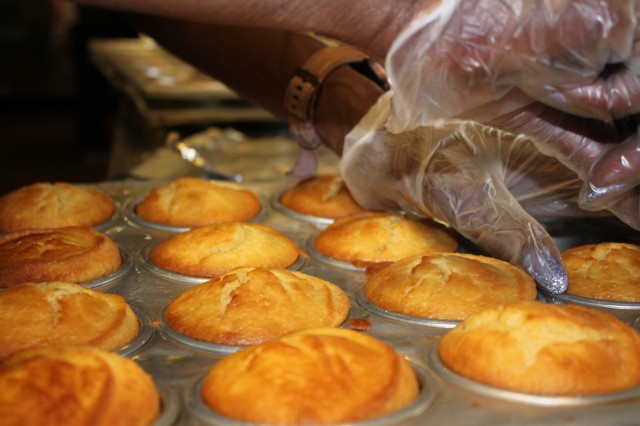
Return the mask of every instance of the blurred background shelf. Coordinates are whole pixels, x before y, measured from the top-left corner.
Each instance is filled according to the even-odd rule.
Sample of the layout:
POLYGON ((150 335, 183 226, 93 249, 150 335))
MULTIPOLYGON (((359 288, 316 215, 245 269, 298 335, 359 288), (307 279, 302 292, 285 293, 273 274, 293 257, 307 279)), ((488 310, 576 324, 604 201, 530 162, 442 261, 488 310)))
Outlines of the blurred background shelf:
POLYGON ((0 5, 0 131, 0 195, 35 181, 96 182, 123 176, 164 140, 168 131, 177 131, 184 136, 212 126, 237 127, 248 133, 287 133, 286 126, 272 118, 268 113, 245 102, 218 82, 173 58, 135 30, 124 16, 112 12, 79 6, 63 0, 1 0, 0 5), (170 66, 159 73, 158 61, 170 66))

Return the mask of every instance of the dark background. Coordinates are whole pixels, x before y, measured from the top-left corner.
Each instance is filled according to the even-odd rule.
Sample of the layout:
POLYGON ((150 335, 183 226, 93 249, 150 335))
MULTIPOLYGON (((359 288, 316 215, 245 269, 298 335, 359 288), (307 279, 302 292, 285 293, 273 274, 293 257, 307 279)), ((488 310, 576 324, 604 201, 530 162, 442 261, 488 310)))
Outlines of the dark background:
POLYGON ((0 194, 37 181, 95 182, 105 179, 113 130, 113 122, 118 100, 117 95, 89 59, 86 50, 86 40, 95 37, 136 37, 137 33, 123 16, 106 11, 80 7, 58 0, 0 0, 0 194))

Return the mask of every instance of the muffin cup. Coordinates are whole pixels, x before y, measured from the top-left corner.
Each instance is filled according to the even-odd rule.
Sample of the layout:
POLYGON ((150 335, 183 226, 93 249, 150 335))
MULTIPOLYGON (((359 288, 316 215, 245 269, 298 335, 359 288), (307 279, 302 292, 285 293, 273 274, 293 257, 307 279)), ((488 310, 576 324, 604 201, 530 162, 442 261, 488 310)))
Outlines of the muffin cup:
POLYGON ((271 206, 274 210, 283 215, 290 217, 299 221, 310 223, 321 229, 326 227, 334 222, 334 218, 323 217, 305 214, 296 211, 288 208, 284 206, 280 203, 280 199, 286 190, 281 192, 274 195, 271 199, 271 206))
MULTIPOLYGON (((440 377, 442 377, 449 382, 479 394, 523 404, 552 407, 555 406, 581 406, 612 403, 640 397, 640 386, 624 391, 598 395, 576 396, 556 396, 538 395, 499 388, 481 383, 474 380, 455 373, 443 364, 438 354, 437 347, 435 347, 429 355, 429 367, 440 377)), ((539 374, 546 374, 543 370, 539 374)))
POLYGON ((362 287, 356 294, 356 301, 365 310, 373 314, 390 319, 417 325, 447 329, 453 328, 461 321, 457 320, 443 320, 418 317, 397 313, 383 308, 369 301, 367 297, 364 294, 364 290, 362 287))
POLYGON ((160 395, 161 401, 161 409, 159 417, 154 422, 151 426, 172 426, 177 424, 182 410, 180 398, 179 394, 174 389, 167 385, 159 383, 156 383, 156 387, 160 395))
POLYGON ((169 326, 164 319, 165 308, 162 312, 159 319, 162 332, 179 343, 193 350, 202 351, 217 354, 231 354, 245 347, 246 346, 221 344, 193 338, 178 332, 169 326))
POLYGON ((125 346, 117 350, 118 354, 126 357, 130 357, 140 350, 146 343, 150 341, 154 333, 154 328, 149 317, 138 307, 130 305, 135 314, 138 319, 140 326, 140 330, 138 336, 131 342, 125 346))
POLYGON ((133 263, 129 254, 125 250, 120 247, 118 247, 122 261, 122 263, 119 269, 113 273, 107 276, 93 280, 79 283, 84 287, 94 290, 103 291, 109 291, 122 281, 129 273, 132 269, 133 263))
POLYGON ((554 294, 554 295, 543 293, 543 297, 546 302, 549 303, 565 305, 579 305, 603 310, 621 319, 626 322, 631 323, 640 316, 640 303, 628 302, 620 302, 596 299, 577 296, 564 293, 565 294, 554 294))
POLYGON ((356 266, 350 262, 336 259, 328 256, 321 253, 315 249, 314 244, 315 238, 310 238, 307 245, 306 250, 310 257, 321 262, 326 265, 332 266, 337 268, 355 271, 365 271, 366 268, 356 266))
POLYGON ((116 205, 114 212, 111 217, 105 222, 92 226, 92 228, 96 231, 104 233, 111 228, 117 225, 121 222, 121 215, 120 208, 116 205))

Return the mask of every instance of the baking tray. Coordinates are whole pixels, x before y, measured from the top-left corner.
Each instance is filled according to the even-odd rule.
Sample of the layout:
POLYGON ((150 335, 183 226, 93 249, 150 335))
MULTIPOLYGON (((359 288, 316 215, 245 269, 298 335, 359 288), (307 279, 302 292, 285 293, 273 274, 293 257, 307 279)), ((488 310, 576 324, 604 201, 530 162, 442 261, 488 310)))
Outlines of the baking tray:
MULTIPOLYGON (((348 328, 351 320, 364 320, 371 327, 364 332, 393 346, 415 366, 428 393, 423 404, 406 414, 356 423, 364 425, 548 425, 631 425, 640 423, 640 391, 636 389, 613 395, 578 398, 538 397, 503 391, 474 383, 457 376, 439 363, 436 349, 440 337, 456 323, 424 321, 378 311, 367 302, 361 292, 365 279, 364 271, 339 262, 329 262, 312 253, 300 266, 299 270, 339 285, 349 296, 352 307, 343 327, 348 328)), ((170 423, 178 426, 215 424, 228 425, 242 425, 246 423, 228 420, 207 411, 198 400, 197 386, 213 365, 239 348, 203 344, 185 339, 170 330, 162 320, 162 312, 173 298, 201 280, 185 281, 169 274, 150 270, 144 259, 145 249, 163 239, 175 234, 175 230, 155 227, 145 227, 144 223, 131 218, 130 203, 166 181, 124 181, 104 182, 94 185, 113 197, 120 212, 104 231, 113 238, 133 265, 106 291, 120 294, 142 314, 144 337, 122 354, 135 360, 152 375, 165 394, 176 395, 168 406, 171 410, 170 423)), ((247 182, 241 184, 260 194, 263 204, 260 222, 278 229, 305 250, 309 249, 314 238, 327 224, 287 214, 273 199, 296 182, 292 179, 283 177, 269 182, 247 182)), ((595 307, 613 312, 637 329, 640 322, 640 306, 621 307, 608 305, 595 307)), ((548 303, 579 303, 571 298, 540 294, 539 298, 548 303)), ((580 242, 579 231, 571 243, 580 242)), ((161 420, 166 424, 167 416, 161 420)))

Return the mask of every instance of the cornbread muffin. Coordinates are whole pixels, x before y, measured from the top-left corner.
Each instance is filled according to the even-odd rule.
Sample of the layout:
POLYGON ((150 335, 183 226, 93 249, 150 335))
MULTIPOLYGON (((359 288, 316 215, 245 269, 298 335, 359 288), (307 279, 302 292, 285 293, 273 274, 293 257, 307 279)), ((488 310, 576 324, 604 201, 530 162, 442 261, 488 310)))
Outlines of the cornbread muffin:
POLYGON ((205 378, 201 391, 202 401, 214 411, 231 418, 257 424, 273 424, 286 425, 343 423, 378 417, 399 410, 415 401, 419 393, 419 384, 416 376, 410 365, 392 347, 363 333, 339 328, 320 328, 295 332, 273 341, 246 348, 224 358, 213 367, 205 378))
POLYGON ((111 197, 97 190, 62 182, 54 183, 35 183, 31 185, 22 187, 0 197, 0 232, 6 233, 29 229, 37 229, 56 228, 73 226, 88 227, 99 225, 109 220, 115 212, 115 204, 111 197))
POLYGON ((364 267, 381 262, 393 262, 409 256, 439 252, 454 252, 457 248, 457 242, 453 235, 444 227, 432 222, 420 221, 413 220, 399 214, 383 212, 367 212, 336 219, 335 222, 319 233, 313 244, 314 249, 324 255, 337 260, 351 263, 357 267, 364 267))
POLYGON ((547 304, 539 302, 520 302, 482 311, 469 317, 442 337, 439 347, 439 354, 443 364, 458 374, 482 383, 507 390, 550 396, 580 396, 602 394, 626 390, 640 385, 640 334, 613 316, 603 311, 578 306, 547 304))
POLYGON ((20 350, 37 346, 68 345, 88 345, 110 351, 120 349, 135 339, 139 333, 139 322, 134 312, 121 295, 104 293, 85 288, 78 284, 59 282, 37 283, 27 283, 4 290, 0 294, 0 359, 20 350))
POLYGON ((419 255, 400 260, 369 276, 364 288, 364 294, 370 302, 392 312, 417 317, 445 320, 461 320, 474 313, 506 303, 528 300, 535 300, 537 294, 535 281, 522 269, 500 260, 482 256, 458 253, 437 253, 429 255, 419 255))
POLYGON ((202 277, 214 277, 239 266, 270 267, 280 267, 285 268, 291 266, 303 253, 293 241, 272 227, 250 222, 227 222, 193 229, 173 236, 162 241, 149 251, 149 260, 162 269, 181 274, 202 277))
POLYGON ((566 250, 561 254, 568 274, 568 287, 566 293, 578 296, 609 301, 624 302, 640 302, 640 246, 625 243, 605 242, 604 243, 584 245, 566 250))
POLYGON ((151 377, 132 360, 96 348, 64 346, 54 346, 29 349, 18 352, 6 359, 0 366, 0 416, 3 425, 10 426, 44 425, 51 426, 110 426, 114 425, 151 426, 160 414, 160 396, 151 377))
POLYGON ((260 268, 244 267, 235 269, 212 280, 189 289, 174 299, 167 307, 164 314, 165 322, 173 329, 180 333, 193 338, 214 343, 233 345, 247 345, 261 343, 281 336, 290 332, 309 328, 338 326, 345 320, 350 308, 349 298, 338 286, 318 278, 303 273, 277 268, 260 268))
POLYGON ((347 188, 341 176, 337 174, 321 174, 300 181, 293 187, 282 194, 279 201, 281 205, 296 212, 308 215, 326 218, 336 218, 366 211, 365 209, 358 205, 347 188))
POLYGON ((138 216, 147 221, 165 225, 183 227, 197 227, 224 222, 248 220, 257 216, 261 208, 260 200, 255 193, 237 184, 228 182, 214 181, 191 177, 185 177, 176 179, 161 187, 151 190, 137 205, 135 209, 138 216))
POLYGON ((65 228, 20 231, 0 236, 0 287, 8 287, 23 283, 61 281, 81 283, 105 277, 117 271, 122 264, 122 259, 116 244, 106 235, 88 228, 69 227, 65 228))

